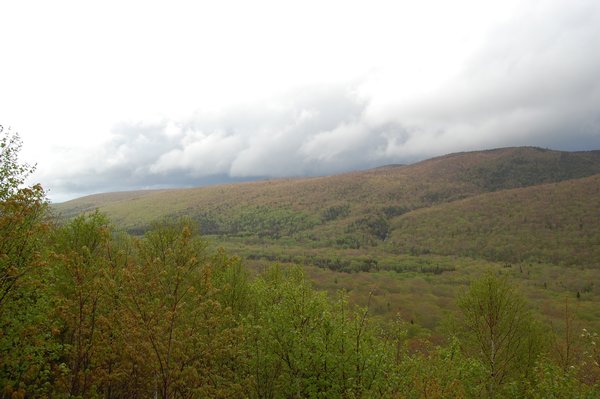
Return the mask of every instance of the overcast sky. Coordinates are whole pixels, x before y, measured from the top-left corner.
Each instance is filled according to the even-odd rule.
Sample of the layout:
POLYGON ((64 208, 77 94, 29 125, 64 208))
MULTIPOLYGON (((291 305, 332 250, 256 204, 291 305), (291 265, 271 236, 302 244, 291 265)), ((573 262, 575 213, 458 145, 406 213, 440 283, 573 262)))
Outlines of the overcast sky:
POLYGON ((569 150, 600 149, 600 0, 531 1, 525 0, 359 1, 119 1, 92 2, 78 1, 17 1, 0 3, 0 124, 19 132, 24 142, 22 159, 39 165, 34 179, 42 183, 55 202, 90 193, 143 188, 180 187, 269 177, 321 175, 394 163, 406 163, 451 152, 510 146, 530 145, 569 150))

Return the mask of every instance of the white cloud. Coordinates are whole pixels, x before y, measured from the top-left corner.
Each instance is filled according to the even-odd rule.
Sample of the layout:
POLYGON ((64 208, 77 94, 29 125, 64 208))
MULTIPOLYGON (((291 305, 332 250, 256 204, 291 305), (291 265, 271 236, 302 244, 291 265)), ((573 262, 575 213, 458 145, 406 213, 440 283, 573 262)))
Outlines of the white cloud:
POLYGON ((0 120, 22 133, 27 160, 38 160, 40 171, 36 176, 60 198, 95 191, 199 184, 238 178, 326 174, 390 163, 404 163, 447 152, 517 145, 533 145, 569 149, 600 147, 600 51, 600 3, 594 0, 506 1, 463 0, 454 2, 428 0, 421 2, 304 2, 291 5, 280 1, 189 3, 105 2, 92 8, 79 2, 40 3, 36 13, 19 3, 1 5, 0 37, 8 37, 0 66, 0 120))
POLYGON ((342 124, 329 131, 319 132, 306 140, 300 148, 300 153, 308 160, 312 160, 319 161, 323 163, 332 163, 338 160, 348 152, 356 151, 357 148, 364 148, 369 145, 369 141, 374 138, 372 132, 365 126, 359 123, 354 122, 349 124, 342 124))
POLYGON ((243 149, 243 142, 240 137, 232 135, 227 136, 221 133, 215 133, 213 134, 203 135, 187 134, 182 138, 183 147, 173 149, 161 155, 157 161, 150 166, 149 172, 153 174, 164 174, 176 172, 183 173, 187 173, 193 177, 199 177, 222 174, 228 174, 230 166, 239 151, 243 149))

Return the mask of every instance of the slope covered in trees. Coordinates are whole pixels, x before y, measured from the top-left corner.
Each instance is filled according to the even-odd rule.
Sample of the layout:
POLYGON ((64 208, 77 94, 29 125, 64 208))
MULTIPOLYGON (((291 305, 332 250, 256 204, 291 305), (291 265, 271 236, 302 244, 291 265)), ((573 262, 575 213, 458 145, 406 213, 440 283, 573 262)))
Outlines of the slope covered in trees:
POLYGON ((600 151, 568 153, 527 147, 454 154, 404 166, 392 166, 334 176, 299 179, 287 179, 189 189, 100 194, 54 205, 53 210, 64 218, 97 209, 107 214, 116 225, 134 234, 142 234, 155 219, 189 217, 198 223, 203 234, 227 246, 258 245, 262 248, 249 255, 273 260, 278 248, 291 246, 310 252, 328 248, 327 256, 314 254, 317 263, 340 269, 348 268, 335 260, 349 249, 374 258, 402 254, 420 255, 429 253, 479 257, 499 261, 539 261, 588 267, 596 265, 600 223, 594 223, 598 210, 598 191, 600 167, 600 151))
MULTIPOLYGON (((380 293, 373 291, 366 297, 366 307, 353 307, 350 292, 343 289, 332 295, 315 290, 300 267, 289 265, 266 265, 260 270, 248 269, 240 258, 233 256, 198 234, 198 219, 164 218, 149 224, 143 235, 132 236, 114 228, 106 215, 95 211, 58 224, 47 212, 42 187, 23 188, 21 184, 30 169, 19 164, 14 156, 18 151, 18 136, 10 146, 4 138, 0 160, 3 196, 0 200, 0 332, 0 397, 173 398, 278 398, 303 397, 358 398, 474 398, 551 397, 596 398, 600 393, 600 370, 594 322, 573 309, 573 300, 566 299, 560 326, 551 325, 533 298, 541 292, 541 286, 522 295, 527 285, 516 277, 515 269, 473 260, 466 275, 448 269, 449 281, 464 288, 459 292, 441 292, 453 306, 443 327, 433 336, 400 313, 394 319, 373 317, 380 293)), ((343 204, 321 214, 319 227, 353 215, 343 204)), ((424 285, 408 286, 394 279, 393 290, 408 288, 422 302, 424 285)), ((411 269, 405 277, 421 274, 414 282, 447 277, 411 269)), ((345 278, 385 275, 381 272, 350 274, 326 269, 345 278)), ((581 305, 595 306, 595 296, 581 297, 581 305)), ((430 262, 433 258, 406 257, 400 261, 430 262)), ((241 245, 252 245, 255 236, 242 236, 241 245)), ((287 247, 280 245, 276 249, 296 250, 299 241, 287 247)), ((247 224, 261 223, 259 211, 247 224)), ((258 245, 284 238, 260 238, 258 245)), ((363 223, 369 229, 378 224, 363 223)))
POLYGON ((399 313, 438 335, 445 313, 457 311, 450 298, 457 297, 465 283, 484 270, 504 269, 520 282, 522 290, 544 316, 554 323, 560 322, 561 298, 565 295, 578 301, 577 313, 595 325, 600 323, 600 285, 592 283, 600 278, 597 252, 600 223, 593 223, 598 213, 597 189, 598 151, 569 153, 532 148, 501 149, 448 155, 405 166, 391 166, 336 176, 301 179, 287 179, 190 189, 108 194, 88 197, 53 206, 54 211, 70 214, 97 206, 109 215, 116 225, 138 235, 143 234, 153 219, 190 217, 213 247, 223 246, 232 254, 239 256, 254 270, 261 270, 273 262, 302 265, 316 286, 332 295, 339 289, 349 290, 349 303, 365 306, 371 302, 373 315, 390 321, 399 313))
POLYGON ((520 189, 506 190, 477 196, 408 213, 393 220, 391 240, 396 251, 406 252, 464 255, 511 262, 542 262, 600 268, 600 174, 589 177, 520 189))
POLYGON ((140 234, 155 219, 185 215, 198 221, 204 234, 224 234, 231 235, 258 234, 278 236, 292 236, 302 232, 329 232, 331 226, 321 226, 329 221, 341 233, 347 225, 364 219, 381 217, 388 219, 408 211, 488 192, 588 176, 600 173, 600 151, 571 153, 529 148, 508 148, 495 150, 454 154, 404 166, 391 166, 333 176, 296 179, 282 179, 187 189, 98 194, 55 205, 53 209, 67 218, 99 208, 110 216, 118 226, 140 234))
POLYGON ((445 339, 436 345, 422 338, 411 338, 409 321, 374 323, 367 308, 351 307, 343 290, 333 299, 313 289, 299 268, 272 266, 253 278, 236 257, 229 257, 223 250, 210 251, 188 221, 155 224, 141 239, 115 233, 104 216, 97 213, 76 218, 62 227, 54 227, 42 242, 42 265, 25 273, 3 305, 0 315, 0 383, 3 397, 96 397, 121 398, 157 396, 163 398, 237 397, 264 398, 303 397, 408 398, 557 397, 590 398, 600 393, 594 333, 555 335, 537 320, 527 303, 504 276, 487 275, 458 297, 459 310, 445 339))

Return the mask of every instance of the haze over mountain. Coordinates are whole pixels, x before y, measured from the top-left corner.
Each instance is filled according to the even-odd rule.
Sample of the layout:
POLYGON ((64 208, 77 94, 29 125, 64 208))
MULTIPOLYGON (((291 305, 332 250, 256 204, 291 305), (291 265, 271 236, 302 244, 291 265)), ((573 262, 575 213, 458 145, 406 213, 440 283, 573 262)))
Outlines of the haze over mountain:
POLYGON ((360 248, 369 253, 430 253, 468 255, 501 260, 538 259, 558 263, 565 262, 593 266, 600 232, 600 227, 594 220, 600 210, 598 195, 600 188, 600 151, 576 152, 560 152, 531 147, 518 147, 447 155, 408 165, 392 165, 368 170, 324 177, 279 179, 188 189, 122 192, 93 195, 54 205, 54 211, 66 218, 97 209, 107 214, 116 225, 135 233, 144 232, 155 219, 189 217, 198 223, 202 232, 226 240, 244 240, 267 239, 275 245, 285 242, 302 247, 360 248))
POLYGON ((106 2, 93 10, 68 2, 49 5, 42 2, 33 7, 19 3, 1 4, 0 36, 13 38, 4 46, 0 77, 2 123, 20 132, 25 142, 24 157, 40 165, 32 181, 41 182, 54 202, 92 193, 146 188, 185 187, 269 177, 327 175, 395 163, 409 163, 452 152, 525 145, 562 150, 590 150, 600 147, 600 119, 596 108, 600 101, 600 4, 595 0, 519 1, 430 1, 417 2, 338 3, 302 2, 302 6, 270 1, 244 2, 162 4, 106 2))

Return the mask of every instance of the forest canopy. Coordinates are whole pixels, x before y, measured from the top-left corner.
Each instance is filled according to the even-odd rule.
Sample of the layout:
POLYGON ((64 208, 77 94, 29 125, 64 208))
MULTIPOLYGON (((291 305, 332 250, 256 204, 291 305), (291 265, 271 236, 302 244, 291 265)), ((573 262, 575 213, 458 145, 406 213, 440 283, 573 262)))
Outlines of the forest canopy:
MULTIPOLYGON (((449 318, 446 336, 440 342, 414 335, 412 321, 399 318, 384 322, 371 318, 370 309, 352 306, 343 290, 333 297, 314 289, 300 266, 273 264, 258 272, 248 269, 241 259, 213 247, 199 234, 197 221, 184 218, 158 220, 141 236, 131 236, 114 228, 104 213, 92 212, 59 224, 49 211, 42 186, 24 186, 32 167, 17 160, 21 144, 18 135, 3 130, 0 145, 0 387, 0 398, 51 397, 99 398, 159 397, 164 398, 374 398, 458 398, 547 397, 591 398, 600 396, 600 355, 595 331, 575 330, 574 315, 565 305, 563 334, 556 334, 533 311, 503 273, 487 273, 456 298, 459 310, 449 318)), ((338 207, 322 215, 327 220, 347 211, 338 207)))

